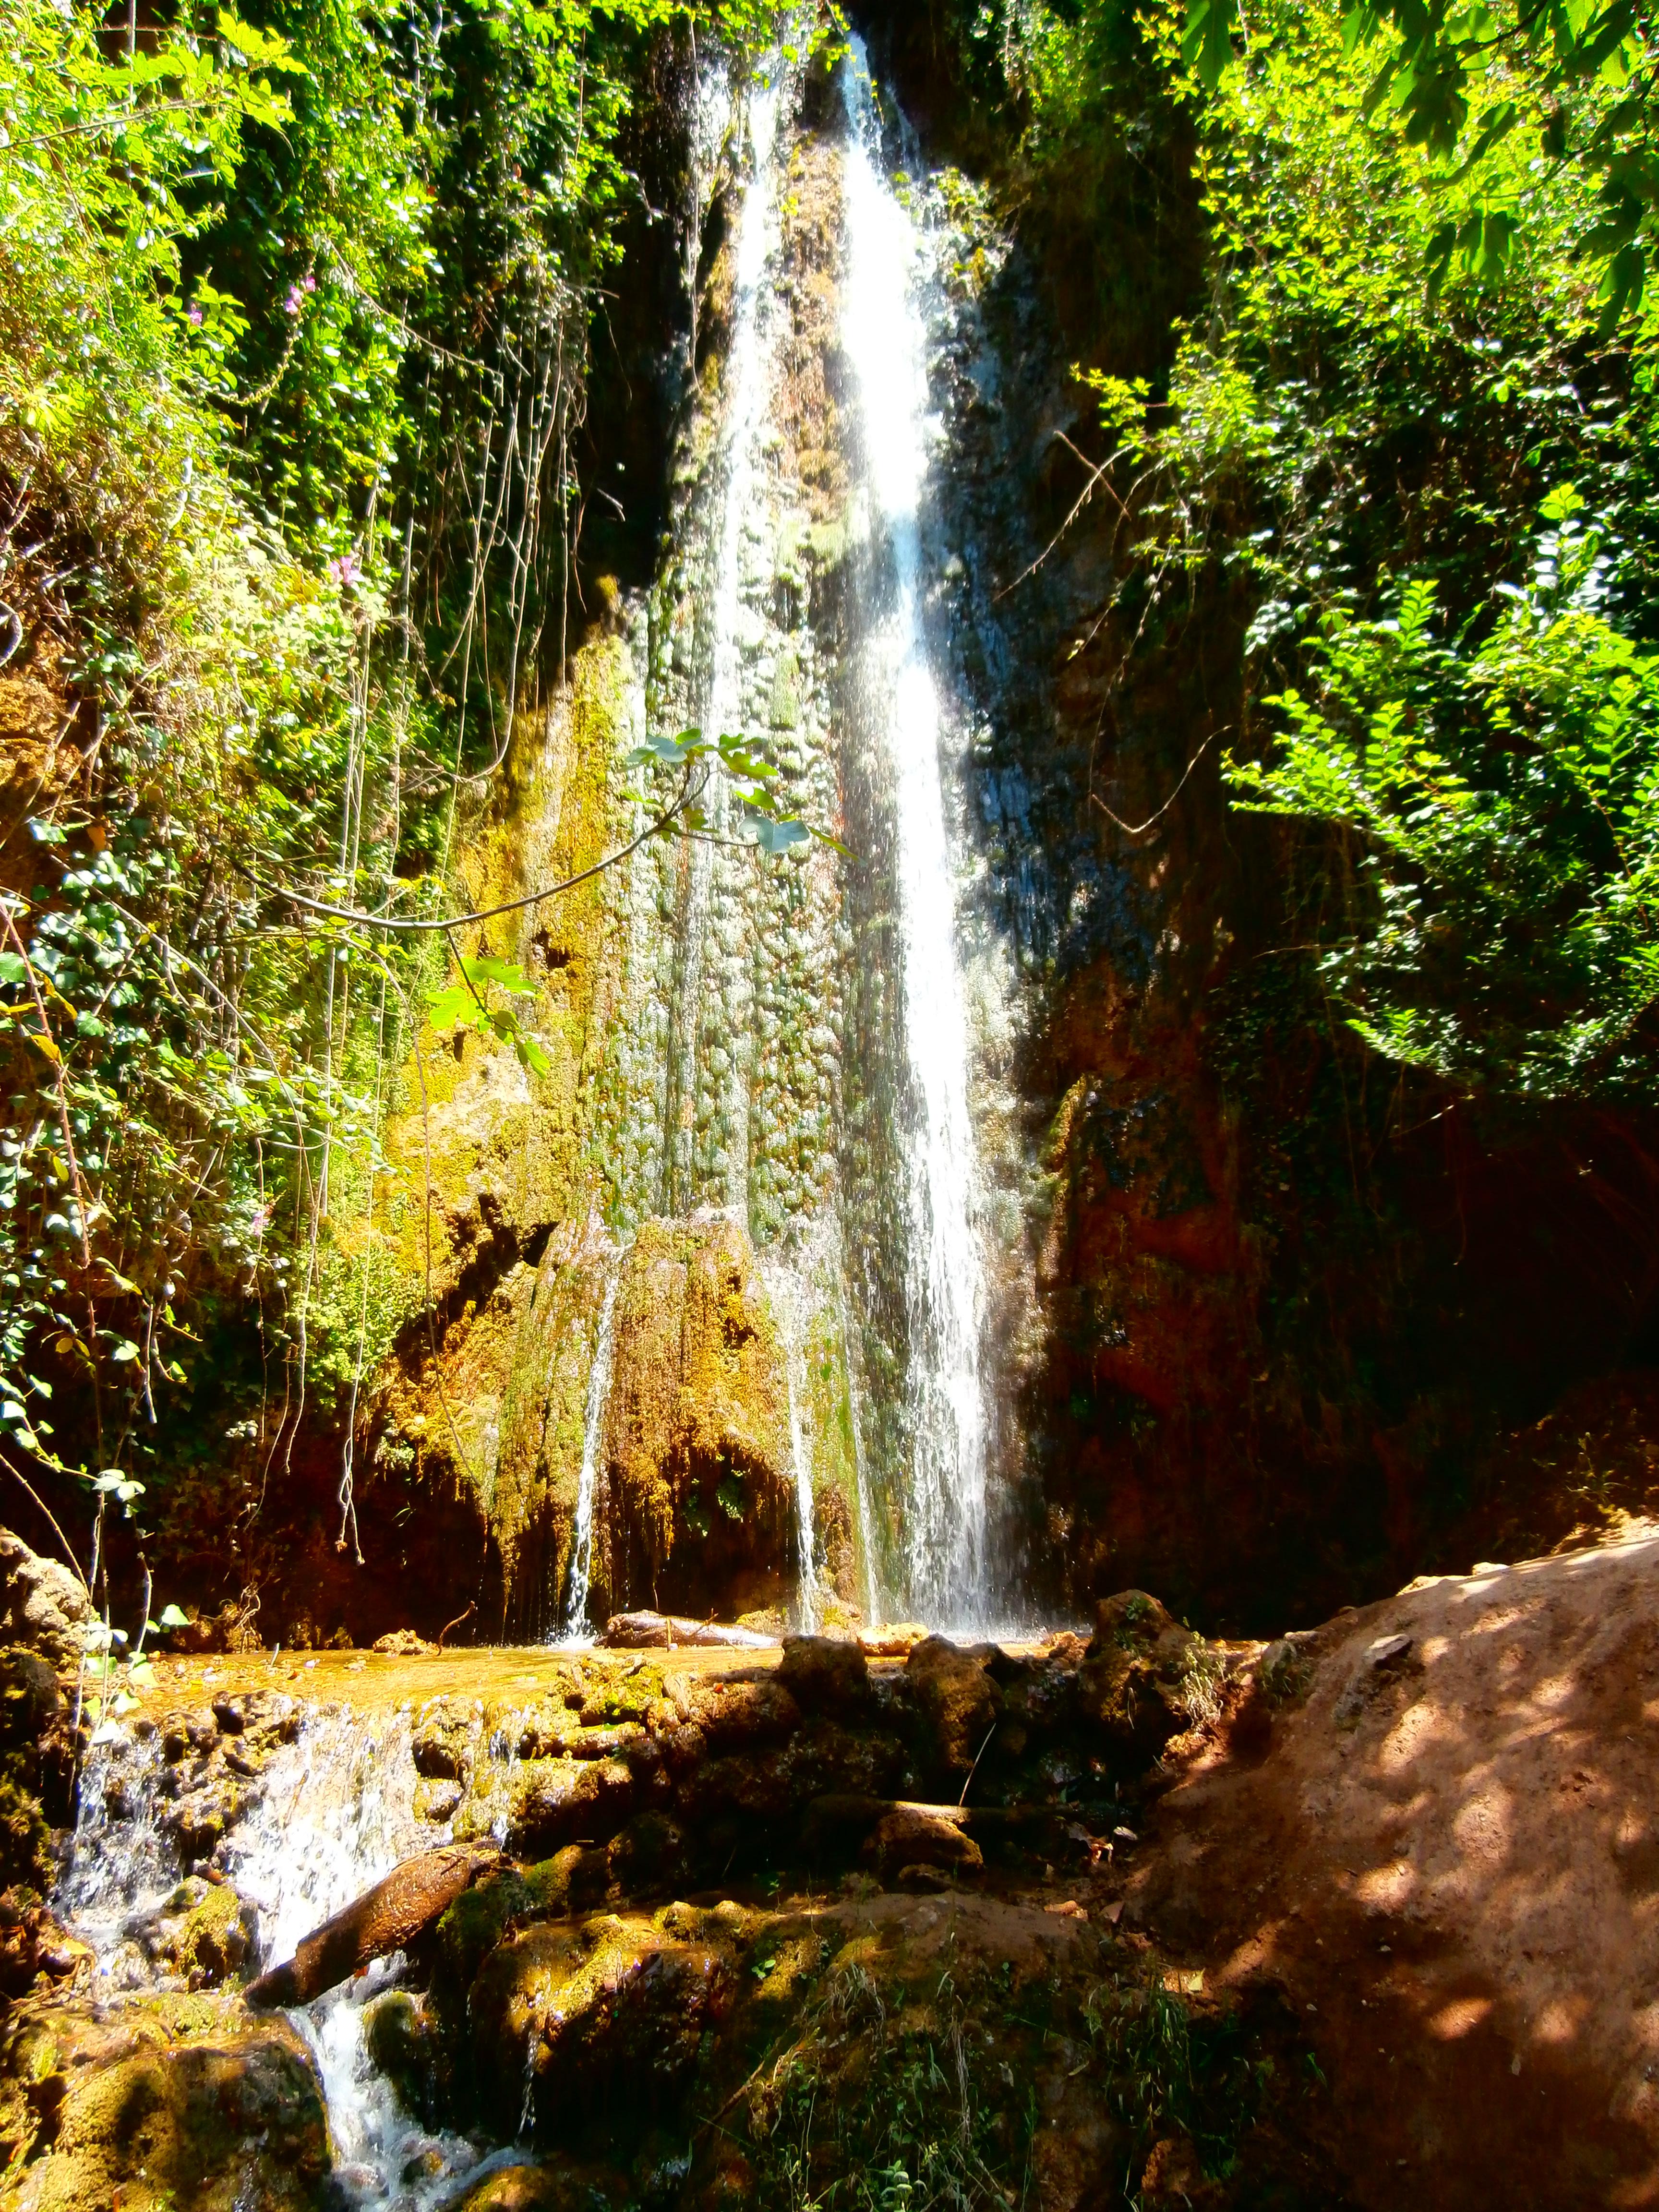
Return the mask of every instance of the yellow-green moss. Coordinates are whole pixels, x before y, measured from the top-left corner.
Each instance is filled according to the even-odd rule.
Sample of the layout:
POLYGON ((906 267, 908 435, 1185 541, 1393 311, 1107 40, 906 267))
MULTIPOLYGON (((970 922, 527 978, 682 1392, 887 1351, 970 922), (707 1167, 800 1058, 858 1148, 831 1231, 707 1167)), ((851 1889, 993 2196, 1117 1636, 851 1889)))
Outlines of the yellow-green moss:
MULTIPOLYGON (((411 1371, 385 1376, 380 1403, 392 1453, 441 1459, 492 1508, 497 1486, 497 1447, 520 1323, 535 1279, 527 1267, 501 1298, 501 1260, 536 1248, 552 1229, 586 1220, 592 1200, 590 1131, 595 1053, 615 991, 617 881, 604 873, 564 896, 489 923, 466 948, 513 958, 537 983, 533 1004, 517 1010, 545 1052, 547 1073, 527 1072, 509 1047, 469 1029, 410 1039, 395 1081, 372 1221, 362 1171, 344 1174, 317 1296, 330 1335, 356 1345, 368 1267, 367 1371, 371 1377, 401 1338, 411 1371), (440 1347, 441 1393, 416 1322, 426 1304, 449 1305, 472 1271, 487 1295, 479 1309, 450 1312, 440 1347)), ((628 740, 632 664, 623 640, 602 636, 576 654, 570 690, 547 712, 515 716, 504 774, 488 811, 460 823, 453 874, 458 905, 486 908, 580 872, 617 842, 621 816, 613 793, 617 758, 628 740)), ((515 1464, 503 1498, 506 1541, 514 1543, 533 1505, 534 1475, 515 1464)), ((446 981, 441 953, 428 981, 446 981)))

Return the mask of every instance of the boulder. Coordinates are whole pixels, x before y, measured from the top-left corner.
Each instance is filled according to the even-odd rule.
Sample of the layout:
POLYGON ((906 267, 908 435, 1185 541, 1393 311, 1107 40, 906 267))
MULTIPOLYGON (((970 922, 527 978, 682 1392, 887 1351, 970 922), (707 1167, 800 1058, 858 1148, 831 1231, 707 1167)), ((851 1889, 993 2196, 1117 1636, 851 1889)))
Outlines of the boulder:
POLYGON ((87 1650, 87 1633, 96 1625, 96 1616, 82 1581, 67 1567, 38 1554, 11 1531, 0 1529, 0 1641, 28 1647, 58 1669, 76 1668, 87 1650))
POLYGON ((864 1847, 864 1856, 884 1879, 900 1877, 908 1868, 923 1866, 962 1875, 981 1873, 984 1864, 982 1852, 965 1830, 963 1811, 957 1808, 909 1803, 895 1806, 883 1815, 864 1847))
POLYGON ((256 1925, 255 1914, 230 1884, 192 1876, 181 1882, 155 1911, 139 1923, 128 1923, 128 1930, 154 1969, 180 1978, 190 1990, 216 1988, 246 1965, 252 1953, 256 1925))
POLYGON ((906 1663, 904 1677, 921 1723, 921 1758, 925 1772, 964 1778, 987 1747, 1004 1710, 1003 1694, 987 1670, 991 1649, 963 1650, 943 1638, 932 1636, 913 1647, 906 1663))
POLYGON ((431 2125, 438 2117, 439 2044, 436 2029, 424 1999, 410 1990, 397 1987, 383 1991, 363 2007, 362 2023, 365 2045, 374 2067, 388 2080, 404 2108, 424 2124, 431 2125))
POLYGON ((871 1703, 869 1670, 866 1654, 856 1641, 814 1636, 786 1636, 776 1678, 805 1711, 860 1717, 867 1713, 871 1703))
POLYGON ((1083 1722, 1121 1756, 1142 1765, 1156 1758, 1170 1738, 1188 1727, 1194 1664, 1209 1651, 1202 1638, 1181 1626, 1154 1596, 1131 1589, 1099 1601, 1095 1631, 1079 1675, 1079 1704, 1083 1722))
POLYGON ((726 1950, 719 1943, 679 1940, 651 1921, 611 1914, 579 1926, 555 1922, 532 1926, 496 1947, 478 1974, 468 2002, 480 2091, 489 2123, 507 2136, 519 2130, 527 2088, 537 2139, 623 2138, 632 2150, 641 2127, 674 2115, 707 2031, 722 2018, 735 1993, 735 1967, 726 1950))
POLYGON ((330 2145, 324 2100, 310 2053, 299 2033, 281 2019, 250 2026, 221 1999, 182 1997, 118 2000, 106 2006, 58 2001, 15 2016, 0 2058, 0 2133, 27 2179, 27 2203, 73 2212, 127 2205, 155 2211, 169 2204, 200 2212, 323 2212, 330 2198, 330 2145))
POLYGON ((690 1723, 701 1730, 708 1751, 715 1754, 751 1749, 783 1740, 801 1726, 801 1709, 786 1686, 772 1674, 758 1674, 747 1679, 701 1679, 688 1685, 685 1694, 690 1723))

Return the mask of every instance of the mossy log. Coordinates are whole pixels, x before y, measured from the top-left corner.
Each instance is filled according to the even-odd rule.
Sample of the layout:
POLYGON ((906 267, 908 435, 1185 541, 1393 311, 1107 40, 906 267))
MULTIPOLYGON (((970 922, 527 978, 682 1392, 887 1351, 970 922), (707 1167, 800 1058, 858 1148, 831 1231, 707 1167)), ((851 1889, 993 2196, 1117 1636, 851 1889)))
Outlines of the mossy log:
POLYGON ((498 1855, 450 1846, 404 1862, 385 1878, 301 1942, 293 1959, 268 1971, 248 1986, 246 2000, 255 2008, 307 2004, 375 1959, 409 1947, 422 1936, 482 1871, 498 1863, 498 1855))

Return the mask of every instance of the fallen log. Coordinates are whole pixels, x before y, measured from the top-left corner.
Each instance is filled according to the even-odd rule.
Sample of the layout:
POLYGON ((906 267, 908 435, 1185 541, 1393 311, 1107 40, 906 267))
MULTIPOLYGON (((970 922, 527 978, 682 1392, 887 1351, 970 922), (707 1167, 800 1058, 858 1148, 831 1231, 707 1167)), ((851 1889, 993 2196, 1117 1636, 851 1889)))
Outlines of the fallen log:
POLYGON ((292 1959, 263 1973, 246 1990, 246 2003, 258 2009, 307 2004, 374 1960, 410 1947, 471 1884, 477 1873, 499 1864, 499 1856, 456 1845, 427 1852, 404 1863, 301 1942, 292 1959))
POLYGON ((646 1611, 611 1616, 596 1643, 601 1647, 624 1649, 666 1649, 677 1647, 762 1649, 776 1648, 781 1638, 729 1624, 700 1621, 646 1611))

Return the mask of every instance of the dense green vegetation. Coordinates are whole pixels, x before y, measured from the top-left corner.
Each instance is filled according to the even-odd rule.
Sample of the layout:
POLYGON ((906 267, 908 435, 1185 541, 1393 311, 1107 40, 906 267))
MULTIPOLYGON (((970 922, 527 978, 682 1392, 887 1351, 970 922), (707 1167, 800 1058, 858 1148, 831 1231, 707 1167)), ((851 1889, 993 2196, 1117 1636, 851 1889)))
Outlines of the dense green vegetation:
MULTIPOLYGON (((1030 192, 1043 193, 1080 152, 1094 172, 1190 160, 1206 234, 1202 312, 1190 300, 1153 374, 1094 371, 1121 568, 1118 613, 1128 671, 1182 623, 1243 622, 1240 710, 1224 732, 1233 802, 1306 823, 1289 912, 1316 947, 1324 983, 1372 1050, 1470 1093, 1610 1097, 1640 1093, 1653 1053, 1654 715, 1652 354, 1642 302, 1653 51, 1629 9, 1363 10, 1269 5, 1248 17, 1201 5, 1133 19, 1112 8, 1011 13, 1001 77, 1023 114, 1030 192)), ((1109 356, 1122 346, 1109 300, 1097 325, 1109 356)))

